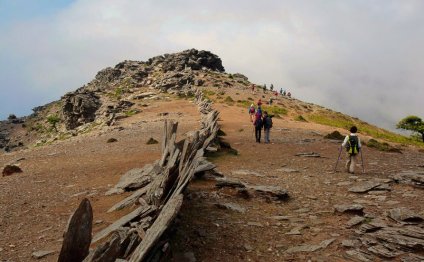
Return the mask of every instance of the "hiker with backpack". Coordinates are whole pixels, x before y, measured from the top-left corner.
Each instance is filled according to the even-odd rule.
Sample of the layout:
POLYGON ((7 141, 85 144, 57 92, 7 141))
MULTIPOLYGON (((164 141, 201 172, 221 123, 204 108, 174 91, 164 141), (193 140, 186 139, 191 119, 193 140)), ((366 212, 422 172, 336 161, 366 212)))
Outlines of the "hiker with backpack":
POLYGON ((356 133, 357 133, 357 127, 353 125, 350 129, 351 134, 346 136, 342 144, 342 147, 346 148, 348 155, 348 160, 346 163, 346 168, 348 172, 353 174, 354 172, 355 166, 357 162, 357 156, 359 153, 361 149, 361 143, 359 138, 356 133))
POLYGON ((255 130, 255 134, 256 142, 259 143, 260 143, 261 135, 261 130, 263 126, 262 114, 258 110, 255 116, 255 121, 253 123, 255 130))
POLYGON ((264 111, 263 121, 264 133, 265 138, 264 136, 265 143, 270 143, 270 138, 269 140, 270 133, 270 129, 271 129, 273 124, 272 121, 272 117, 268 115, 267 111, 264 111))
POLYGON ((255 119, 255 116, 256 110, 253 103, 252 103, 249 108, 249 112, 248 110, 250 116, 250 120, 252 123, 255 119))

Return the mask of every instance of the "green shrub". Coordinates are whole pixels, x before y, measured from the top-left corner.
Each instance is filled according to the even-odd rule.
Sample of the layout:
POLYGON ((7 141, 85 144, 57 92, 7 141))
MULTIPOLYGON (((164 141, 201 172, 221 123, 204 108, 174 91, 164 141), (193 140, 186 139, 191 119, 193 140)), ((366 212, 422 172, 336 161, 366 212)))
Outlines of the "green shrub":
POLYGON ((57 130, 57 123, 59 123, 61 119, 56 115, 50 115, 47 117, 47 121, 56 132, 57 130))
POLYGON ((367 141, 369 142, 363 143, 367 146, 371 148, 374 148, 380 151, 402 153, 400 148, 397 148, 392 146, 385 142, 381 143, 378 141, 374 139, 371 139, 367 141))
POLYGON ((264 106, 262 110, 265 111, 267 111, 268 115, 270 115, 279 118, 282 116, 280 115, 287 115, 288 111, 284 108, 274 105, 272 106, 264 106))
POLYGON ((301 115, 298 116, 294 119, 297 121, 305 122, 309 122, 301 115))
POLYGON ((227 103, 233 103, 234 101, 231 96, 228 96, 223 100, 227 103))
POLYGON ((158 141, 152 138, 150 138, 147 142, 146 144, 150 145, 151 144, 158 144, 158 141))
POLYGON ((344 140, 345 137, 337 131, 333 131, 332 133, 328 134, 325 136, 323 137, 326 139, 343 140, 344 140))

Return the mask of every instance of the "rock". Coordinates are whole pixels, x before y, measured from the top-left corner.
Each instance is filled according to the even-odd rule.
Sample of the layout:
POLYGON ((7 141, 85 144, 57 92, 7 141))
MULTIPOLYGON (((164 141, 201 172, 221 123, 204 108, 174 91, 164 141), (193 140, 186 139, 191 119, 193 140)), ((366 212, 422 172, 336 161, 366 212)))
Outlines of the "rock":
POLYGON ((306 152, 302 153, 298 153, 294 155, 296 156, 305 157, 313 157, 317 158, 321 157, 319 153, 311 152, 306 152))
POLYGON ((352 184, 352 182, 348 181, 343 181, 345 182, 340 182, 335 185, 339 186, 348 186, 352 184))
POLYGON ((3 176, 9 176, 15 173, 21 173, 23 172, 21 168, 19 166, 15 165, 7 165, 3 168, 2 175, 3 176))
POLYGON ((290 219, 290 217, 288 216, 273 216, 269 218, 276 220, 281 221, 291 220, 290 219))
POLYGON ((422 188, 424 188, 424 171, 420 170, 416 171, 406 171, 390 176, 395 182, 400 183, 408 184, 422 188))
POLYGON ((260 194, 269 196, 275 198, 279 200, 285 200, 289 198, 289 195, 287 190, 277 186, 248 186, 249 189, 253 189, 254 190, 260 194))
POLYGON ((233 203, 217 203, 214 205, 221 209, 225 209, 241 213, 245 213, 246 211, 247 210, 243 207, 237 204, 233 203))
POLYGON ((193 252, 187 252, 183 254, 185 261, 190 262, 195 262, 197 261, 193 252))
POLYGON ((300 235, 303 233, 299 232, 307 226, 301 225, 303 226, 298 226, 291 229, 289 232, 285 233, 285 235, 300 235))
POLYGON ((378 182, 368 181, 370 182, 363 183, 359 185, 354 186, 348 189, 349 192, 358 193, 365 193, 381 185, 382 184, 378 182))
POLYGON ((347 256, 355 261, 367 262, 371 262, 375 261, 374 257, 369 253, 358 249, 354 250, 350 250, 346 251, 347 256))
POLYGON ((277 171, 288 173, 299 173, 300 171, 295 169, 287 168, 281 168, 274 170, 277 171))
POLYGON ((355 239, 356 240, 343 240, 342 242, 342 246, 345 247, 354 248, 359 247, 361 246, 361 242, 360 241, 355 239))
POLYGON ((55 251, 36 251, 32 253, 32 257, 36 259, 40 259, 49 255, 55 253, 55 251))
POLYGON ((249 226, 264 227, 263 224, 262 224, 258 222, 248 222, 247 225, 249 226))
POLYGON ((92 231, 93 213, 91 205, 89 200, 85 198, 81 202, 79 206, 72 216, 69 222, 68 227, 65 234, 61 250, 59 255, 58 262, 63 262, 82 261, 89 253, 89 249, 92 237, 92 231))
POLYGON ((325 139, 329 139, 334 140, 343 141, 345 137, 346 136, 341 135, 340 132, 336 131, 332 131, 334 132, 328 134, 324 136, 325 139))
POLYGON ((320 244, 316 245, 306 245, 308 244, 292 247, 286 250, 287 253, 307 252, 314 252, 320 249, 324 249, 330 245, 331 243, 335 241, 335 239, 329 239, 321 242, 320 244))
POLYGON ((122 193, 126 190, 133 190, 144 187, 151 182, 152 177, 158 174, 162 170, 156 163, 152 165, 150 164, 145 165, 143 168, 138 168, 132 169, 123 175, 115 186, 115 187, 106 192, 106 195, 109 195, 122 193))
POLYGON ((119 141, 115 138, 109 138, 107 141, 107 143, 111 143, 119 141))
POLYGON ((254 171, 246 170, 234 170, 236 171, 232 171, 233 176, 234 175, 245 176, 250 176, 263 177, 265 176, 254 171))
POLYGON ((362 224, 359 228, 359 232, 364 233, 368 233, 375 232, 381 229, 386 227, 387 226, 383 223, 378 221, 373 221, 369 223, 366 223, 362 224))
POLYGON ((70 130, 74 129, 84 124, 92 122, 95 120, 97 111, 101 105, 100 99, 94 92, 86 91, 78 91, 66 94, 62 99, 63 103, 62 109, 62 113, 64 118, 66 129, 70 130))
POLYGON ((334 207, 337 212, 344 213, 346 212, 351 213, 361 213, 362 215, 364 207, 362 205, 358 204, 352 204, 350 205, 335 205, 334 207))
POLYGON ((248 244, 244 244, 243 246, 246 252, 247 251, 252 251, 253 249, 253 247, 252 246, 248 244))
POLYGON ((347 228, 350 228, 363 222, 364 220, 365 222, 365 218, 360 216, 355 216, 349 220, 346 225, 347 228))
POLYGON ((388 211, 388 217, 398 222, 403 222, 415 224, 424 222, 424 216, 420 214, 417 214, 410 210, 406 208, 396 208, 388 211))
POLYGON ((197 168, 196 168, 194 173, 196 174, 199 173, 203 173, 203 172, 212 170, 217 167, 216 166, 216 165, 204 159, 199 163, 199 164, 197 168))
POLYGON ((218 188, 228 187, 237 188, 245 188, 246 186, 243 182, 236 180, 231 180, 226 179, 222 180, 219 180, 216 184, 215 186, 218 188))

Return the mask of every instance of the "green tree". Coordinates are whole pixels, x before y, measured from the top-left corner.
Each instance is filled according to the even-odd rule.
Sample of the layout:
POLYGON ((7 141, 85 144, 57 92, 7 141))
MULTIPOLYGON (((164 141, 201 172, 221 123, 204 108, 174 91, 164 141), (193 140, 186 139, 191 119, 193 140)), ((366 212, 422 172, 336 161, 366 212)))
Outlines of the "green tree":
POLYGON ((420 118, 416 116, 408 116, 399 121, 399 122, 396 127, 399 129, 403 129, 408 130, 419 133, 421 135, 423 143, 424 141, 424 123, 421 118, 420 118))
POLYGON ((60 118, 56 115, 50 115, 47 117, 47 121, 56 132, 57 132, 57 128, 56 124, 60 122, 60 118))

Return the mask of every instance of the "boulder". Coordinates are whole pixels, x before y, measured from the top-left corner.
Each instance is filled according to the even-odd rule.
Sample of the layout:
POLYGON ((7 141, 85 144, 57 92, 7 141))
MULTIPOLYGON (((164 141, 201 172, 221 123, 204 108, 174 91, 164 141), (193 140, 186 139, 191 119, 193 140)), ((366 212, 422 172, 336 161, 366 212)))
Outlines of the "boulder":
POLYGON ((96 117, 96 111, 100 108, 101 104, 99 97, 93 92, 88 91, 84 91, 80 93, 78 92, 70 93, 66 94, 62 99, 63 103, 62 110, 66 128, 70 130, 74 129, 84 124, 89 123, 94 121, 96 117))
POLYGON ((3 176, 7 176, 11 175, 15 173, 21 173, 23 172, 21 168, 19 166, 15 165, 7 165, 3 168, 2 175, 3 176))

